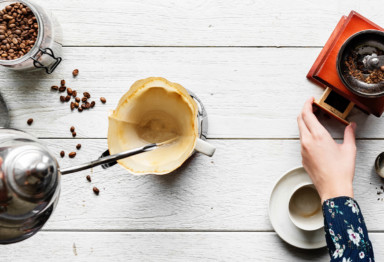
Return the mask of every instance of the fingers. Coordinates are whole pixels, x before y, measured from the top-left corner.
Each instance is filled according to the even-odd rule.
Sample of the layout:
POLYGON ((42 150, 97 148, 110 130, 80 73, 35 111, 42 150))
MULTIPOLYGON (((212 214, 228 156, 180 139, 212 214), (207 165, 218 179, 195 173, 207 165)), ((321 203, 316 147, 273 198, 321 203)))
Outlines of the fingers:
POLYGON ((299 129, 300 137, 301 141, 304 135, 305 138, 306 136, 310 136, 310 133, 302 118, 302 115, 300 114, 297 119, 299 129))
POLYGON ((326 129, 323 127, 316 117, 313 112, 313 104, 314 98, 309 98, 305 103, 301 113, 303 121, 312 135, 317 135, 321 136, 327 133, 326 129))
POLYGON ((344 141, 343 145, 353 148, 356 148, 355 135, 356 123, 353 122, 345 128, 344 135, 344 141))

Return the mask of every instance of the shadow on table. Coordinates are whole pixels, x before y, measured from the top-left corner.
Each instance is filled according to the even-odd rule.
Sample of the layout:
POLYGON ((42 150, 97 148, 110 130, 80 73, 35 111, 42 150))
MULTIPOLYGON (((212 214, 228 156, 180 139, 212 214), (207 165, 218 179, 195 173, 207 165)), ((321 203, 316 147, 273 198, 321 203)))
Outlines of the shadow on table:
POLYGON ((321 258, 325 261, 328 261, 325 259, 330 259, 327 248, 326 247, 318 249, 309 249, 311 250, 297 248, 293 246, 290 245, 284 241, 280 239, 282 248, 286 250, 287 253, 291 253, 292 257, 296 257, 299 261, 300 259, 305 260, 312 260, 321 258))
POLYGON ((179 168, 172 172, 168 174, 160 176, 153 176, 153 179, 157 180, 157 183, 164 186, 171 186, 179 182, 184 176, 188 176, 188 173, 192 173, 191 168, 193 165, 193 163, 198 156, 196 155, 198 154, 194 154, 183 163, 179 168))
POLYGON ((193 154, 193 155, 183 163, 183 165, 176 170, 168 174, 164 175, 157 176, 153 176, 155 180, 157 180, 159 184, 166 186, 171 186, 176 183, 184 176, 191 172, 190 168, 193 166, 193 163, 197 157, 197 154, 193 154))
MULTIPOLYGON (((36 88, 38 88, 40 84, 41 81, 47 78, 47 75, 45 71, 41 70, 30 72, 14 71, 10 70, 8 71, 7 72, 7 78, 11 79, 20 80, 22 80, 14 83, 18 85, 16 90, 16 88, 15 87, 15 91, 22 92, 23 94, 35 92, 36 88)), ((50 87, 47 87, 47 90, 50 90, 50 87)))

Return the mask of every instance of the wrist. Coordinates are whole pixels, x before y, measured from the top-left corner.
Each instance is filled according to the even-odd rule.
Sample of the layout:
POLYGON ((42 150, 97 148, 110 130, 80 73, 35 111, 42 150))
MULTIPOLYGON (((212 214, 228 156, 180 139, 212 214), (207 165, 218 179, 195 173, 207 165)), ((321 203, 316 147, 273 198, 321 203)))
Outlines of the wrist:
POLYGON ((321 201, 322 203, 327 200, 329 199, 343 196, 348 197, 354 198, 354 195, 352 186, 347 187, 343 186, 343 188, 332 190, 325 192, 324 192, 321 194, 320 195, 321 201))

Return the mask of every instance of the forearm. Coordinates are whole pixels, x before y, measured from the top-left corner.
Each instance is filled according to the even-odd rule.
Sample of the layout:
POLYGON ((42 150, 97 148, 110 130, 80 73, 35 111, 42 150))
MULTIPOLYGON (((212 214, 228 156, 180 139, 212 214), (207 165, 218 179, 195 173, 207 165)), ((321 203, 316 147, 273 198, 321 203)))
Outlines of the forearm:
POLYGON ((331 257, 331 261, 374 261, 374 256, 372 246, 368 234, 362 213, 356 201, 349 197, 337 197, 326 200, 323 204, 323 211, 327 246, 331 257))

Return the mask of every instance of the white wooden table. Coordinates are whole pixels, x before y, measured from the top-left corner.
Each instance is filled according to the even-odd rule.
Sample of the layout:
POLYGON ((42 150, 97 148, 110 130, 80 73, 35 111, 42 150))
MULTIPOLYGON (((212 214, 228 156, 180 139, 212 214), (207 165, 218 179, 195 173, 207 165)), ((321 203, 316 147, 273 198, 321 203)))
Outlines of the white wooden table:
MULTIPOLYGON (((267 214, 269 196, 274 183, 284 172, 301 164, 296 117, 306 99, 311 96, 319 97, 323 90, 307 81, 305 76, 339 19, 354 9, 383 27, 382 1, 336 0, 311 1, 301 0, 288 1, 280 0, 261 1, 251 0, 212 1, 202 0, 187 1, 121 0, 106 1, 86 0, 81 1, 35 0, 56 14, 64 30, 64 60, 54 74, 36 73, 20 74, 0 69, 0 89, 11 111, 11 126, 28 132, 40 138, 57 156, 62 167, 77 164, 97 158, 106 148, 107 112, 115 107, 119 99, 135 80, 151 76, 162 76, 195 92, 204 103, 209 115, 209 141, 218 147, 213 159, 197 154, 174 174, 166 176, 131 176, 118 165, 106 171, 100 168, 62 177, 62 193, 57 209, 42 231, 33 237, 18 244, 0 247, 1 261, 271 261, 328 261, 327 249, 308 251, 296 249, 283 242, 274 232, 267 214), (57 83, 65 78, 68 86, 79 91, 89 91, 95 97, 106 96, 107 104, 98 104, 93 110, 81 113, 70 111, 68 104, 62 105, 57 94, 50 91, 50 86, 57 83), (78 142, 83 146, 75 159, 59 158, 60 150, 71 151, 78 142), (73 140, 68 128, 72 125, 76 126, 77 137, 73 140), (96 196, 91 190, 94 185, 100 188, 100 195, 96 196), (70 73, 76 68, 81 71, 75 80, 70 73), (25 123, 31 116, 35 121, 31 127, 25 123), (87 182, 85 178, 89 173, 92 177, 92 183, 87 182)), ((351 119, 358 123, 358 151, 355 184, 355 195, 362 208, 373 243, 377 261, 384 261, 384 202, 377 201, 375 188, 383 183, 373 172, 373 162, 377 154, 384 149, 384 120, 353 110, 351 119)), ((322 119, 335 138, 342 138, 343 127, 332 120, 322 119)))

